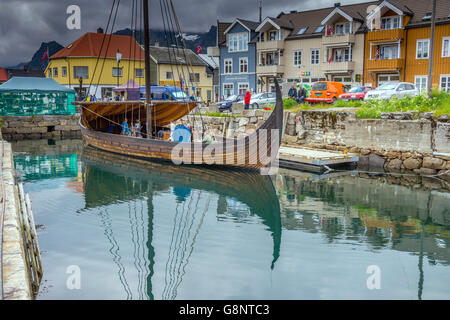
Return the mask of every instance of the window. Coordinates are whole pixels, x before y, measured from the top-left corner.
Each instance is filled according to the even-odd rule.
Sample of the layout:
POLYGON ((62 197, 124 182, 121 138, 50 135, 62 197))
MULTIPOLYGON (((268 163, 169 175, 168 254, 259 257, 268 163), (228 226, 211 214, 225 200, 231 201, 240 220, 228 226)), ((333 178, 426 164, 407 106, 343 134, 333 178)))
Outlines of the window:
POLYGON ((315 33, 319 33, 323 31, 325 26, 319 26, 319 28, 318 26, 314 32, 315 33))
POLYGON ((238 90, 240 95, 245 94, 246 92, 249 88, 249 84, 247 83, 239 83, 238 86, 238 90))
POLYGON ((231 74, 233 72, 232 69, 232 59, 225 59, 224 62, 224 74, 231 74))
POLYGON ((67 67, 62 67, 62 77, 67 77, 67 67))
POLYGON ((122 68, 114 68, 113 66, 113 77, 122 77, 122 68))
POLYGON ((441 84, 440 86, 441 90, 448 92, 450 92, 450 75, 441 75, 441 84))
POLYGON ((385 17, 381 19, 381 29, 383 30, 398 29, 400 26, 400 17, 385 17))
POLYGON ((112 96, 113 88, 111 87, 103 87, 102 89, 101 87, 101 92, 102 98, 111 98, 112 96))
POLYGON ((423 40, 417 40, 416 51, 416 59, 428 59, 429 53, 429 39, 425 39, 423 40))
POLYGON ((422 20, 430 20, 432 18, 432 14, 433 13, 429 12, 427 13, 423 16, 422 20))
POLYGON ((232 84, 224 84, 224 90, 223 90, 225 98, 226 97, 228 97, 234 94, 234 84, 230 83, 232 84))
POLYGON ((351 32, 350 29, 351 26, 349 22, 344 23, 336 24, 335 29, 335 33, 338 35, 349 34, 351 32))
POLYGON ((144 69, 140 68, 135 68, 135 77, 138 78, 144 78, 144 69))
POLYGON ((300 50, 296 51, 294 51, 294 56, 293 54, 294 63, 293 61, 294 66, 301 66, 302 51, 300 50))
POLYGON ((311 49, 311 65, 318 65, 320 61, 320 49, 311 49))
POLYGON ((166 72, 166 79, 169 80, 173 80, 173 72, 166 72))
POLYGON ((48 77, 51 78, 52 78, 52 70, 50 67, 48 70, 48 77))
POLYGON ((88 78, 88 67, 86 66, 75 66, 73 67, 74 71, 74 78, 79 79, 79 78, 86 79, 88 78))
POLYGON ((58 77, 58 68, 56 67, 54 68, 53 69, 53 75, 54 77, 58 77))
POLYGON ((196 82, 196 83, 200 82, 200 74, 198 73, 191 73, 189 76, 191 82, 196 82))
POLYGON ((351 61, 351 50, 348 48, 341 48, 339 49, 335 49, 334 52, 334 61, 337 62, 346 62, 351 61))
POLYGON ((395 46, 390 45, 392 46, 381 46, 379 53, 379 58, 383 60, 390 59, 397 59, 399 58, 398 53, 399 55, 398 45, 393 45, 395 46))
POLYGON ((269 31, 269 41, 273 41, 277 40, 277 31, 269 31))
POLYGON ((442 57, 450 57, 450 37, 445 37, 443 38, 442 49, 442 57))
POLYGON ((264 36, 265 35, 262 31, 260 34, 260 42, 264 42, 265 41, 264 36))
POLYGON ((307 27, 303 28, 302 28, 298 31, 298 35, 301 35, 305 33, 307 29, 307 27))
POLYGON ((228 51, 230 52, 247 51, 248 49, 248 33, 237 33, 233 34, 229 34, 228 37, 228 51))
POLYGON ((417 88, 420 92, 428 90, 427 89, 427 76, 415 76, 415 80, 414 82, 417 88))
POLYGON ((240 58, 239 62, 240 70, 239 68, 240 72, 241 73, 247 73, 248 71, 248 58, 240 58))

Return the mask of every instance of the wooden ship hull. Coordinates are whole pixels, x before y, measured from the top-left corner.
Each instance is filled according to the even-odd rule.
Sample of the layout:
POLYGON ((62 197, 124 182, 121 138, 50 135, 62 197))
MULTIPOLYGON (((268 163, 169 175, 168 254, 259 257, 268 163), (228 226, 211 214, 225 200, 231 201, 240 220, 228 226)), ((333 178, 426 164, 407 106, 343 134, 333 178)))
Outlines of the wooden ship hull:
MULTIPOLYGON (((283 120, 283 103, 279 86, 276 82, 277 99, 275 108, 267 120, 256 131, 241 139, 223 139, 219 142, 207 144, 199 142, 185 143, 175 142, 151 138, 142 138, 120 135, 120 126, 117 133, 107 133, 107 127, 111 122, 120 123, 125 119, 135 119, 139 116, 141 123, 145 123, 147 115, 146 105, 141 102, 123 102, 109 103, 95 102, 91 103, 87 102, 76 103, 82 107, 82 113, 80 121, 82 135, 86 144, 102 150, 140 158, 174 161, 178 164, 212 165, 245 168, 259 170, 266 167, 270 167, 277 155, 281 140, 283 120)), ((171 121, 175 121, 187 114, 196 107, 196 103, 192 102, 151 103, 150 108, 153 128, 160 129, 171 121)))

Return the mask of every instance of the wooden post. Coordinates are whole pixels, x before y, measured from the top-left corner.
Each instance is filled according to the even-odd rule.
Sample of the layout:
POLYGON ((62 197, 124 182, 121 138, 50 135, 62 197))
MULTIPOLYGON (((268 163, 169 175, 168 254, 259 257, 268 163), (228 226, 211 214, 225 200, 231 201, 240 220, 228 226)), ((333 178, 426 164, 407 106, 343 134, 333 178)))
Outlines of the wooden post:
POLYGON ((434 59, 435 36, 435 28, 436 4, 436 0, 432 0, 432 13, 431 24, 430 45, 429 62, 429 66, 427 82, 427 89, 428 95, 431 99, 432 91, 433 69, 434 59))
POLYGON ((148 0, 143 0, 144 30, 144 47, 145 55, 144 59, 145 63, 145 75, 146 97, 146 112, 147 116, 146 120, 147 134, 147 138, 152 138, 152 130, 151 107, 151 91, 150 58, 150 50, 149 27, 149 21, 148 10, 149 12, 148 0))

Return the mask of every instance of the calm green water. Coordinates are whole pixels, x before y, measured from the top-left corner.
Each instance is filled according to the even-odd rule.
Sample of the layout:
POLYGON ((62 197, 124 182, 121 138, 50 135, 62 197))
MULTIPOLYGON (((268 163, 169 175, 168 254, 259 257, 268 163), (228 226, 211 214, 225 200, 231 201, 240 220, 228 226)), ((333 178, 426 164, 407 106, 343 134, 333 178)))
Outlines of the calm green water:
POLYGON ((421 179, 416 177, 368 176, 354 172, 320 176, 294 171, 282 171, 271 178, 253 174, 143 163, 82 147, 78 141, 58 142, 49 146, 45 141, 14 145, 16 170, 32 200, 45 273, 38 299, 450 299, 450 195, 439 181, 421 179), (69 266, 79 266, 81 289, 68 289, 69 266), (380 289, 369 289, 366 282, 370 276, 378 276, 380 289), (368 266, 376 266, 379 273, 367 274, 368 266))

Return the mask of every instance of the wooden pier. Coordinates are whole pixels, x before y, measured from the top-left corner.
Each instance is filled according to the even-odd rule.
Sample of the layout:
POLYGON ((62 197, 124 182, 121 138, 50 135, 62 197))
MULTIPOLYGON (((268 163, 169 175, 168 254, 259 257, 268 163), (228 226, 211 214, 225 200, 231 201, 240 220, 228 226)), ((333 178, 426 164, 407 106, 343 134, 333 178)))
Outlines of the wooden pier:
POLYGON ((359 160, 358 156, 342 152, 325 150, 321 150, 306 148, 296 148, 283 146, 280 147, 278 156, 279 162, 279 166, 283 168, 304 170, 314 172, 319 172, 319 173, 328 171, 332 168, 341 167, 351 167, 356 165, 359 160))

